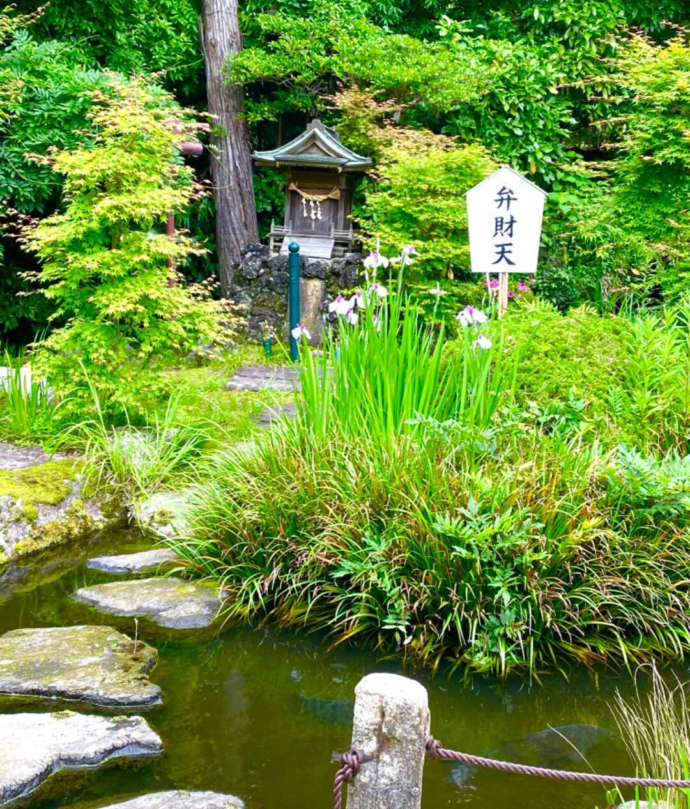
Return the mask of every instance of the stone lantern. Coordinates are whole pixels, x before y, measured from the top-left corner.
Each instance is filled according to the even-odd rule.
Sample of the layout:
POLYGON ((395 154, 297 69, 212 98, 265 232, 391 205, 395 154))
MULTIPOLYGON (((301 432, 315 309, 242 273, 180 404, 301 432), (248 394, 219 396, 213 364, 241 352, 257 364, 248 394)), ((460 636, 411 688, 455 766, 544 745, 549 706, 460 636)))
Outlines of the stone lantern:
POLYGON ((304 132, 289 142, 273 150, 256 152, 252 156, 258 165, 271 166, 287 173, 284 225, 273 224, 269 236, 271 253, 287 255, 290 242, 299 242, 301 254, 308 258, 329 259, 343 256, 352 249, 354 240, 351 218, 352 193, 357 177, 372 164, 372 160, 357 154, 343 145, 334 129, 326 126, 318 119, 313 119, 304 132))

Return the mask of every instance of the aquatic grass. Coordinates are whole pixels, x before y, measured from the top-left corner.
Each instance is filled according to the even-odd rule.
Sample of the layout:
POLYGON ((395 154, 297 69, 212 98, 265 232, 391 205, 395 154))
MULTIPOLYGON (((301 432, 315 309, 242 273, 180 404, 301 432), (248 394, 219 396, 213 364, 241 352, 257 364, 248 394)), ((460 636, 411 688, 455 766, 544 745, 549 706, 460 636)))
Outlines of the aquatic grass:
MULTIPOLYGON (((665 678, 654 665, 641 667, 636 674, 634 699, 625 700, 618 691, 612 709, 621 736, 639 775, 643 777, 690 780, 690 705, 688 701, 688 684, 675 677, 665 678), (646 693, 640 687, 643 681, 646 693)), ((635 798, 640 807, 645 807, 651 802, 661 802, 674 809, 690 809, 690 789, 674 789, 664 790, 652 789, 642 792, 638 790, 635 798)))

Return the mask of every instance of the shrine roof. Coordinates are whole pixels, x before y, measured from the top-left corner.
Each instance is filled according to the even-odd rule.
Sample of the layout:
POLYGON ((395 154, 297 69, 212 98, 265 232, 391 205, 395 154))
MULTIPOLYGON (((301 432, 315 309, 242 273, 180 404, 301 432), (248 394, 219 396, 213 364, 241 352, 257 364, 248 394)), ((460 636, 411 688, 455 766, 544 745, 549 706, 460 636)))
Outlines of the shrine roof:
POLYGON ((372 160, 356 153, 343 145, 334 129, 326 126, 318 119, 313 119, 305 131, 289 142, 273 150, 254 152, 252 156, 259 165, 328 168, 344 171, 362 170, 373 164, 372 160))

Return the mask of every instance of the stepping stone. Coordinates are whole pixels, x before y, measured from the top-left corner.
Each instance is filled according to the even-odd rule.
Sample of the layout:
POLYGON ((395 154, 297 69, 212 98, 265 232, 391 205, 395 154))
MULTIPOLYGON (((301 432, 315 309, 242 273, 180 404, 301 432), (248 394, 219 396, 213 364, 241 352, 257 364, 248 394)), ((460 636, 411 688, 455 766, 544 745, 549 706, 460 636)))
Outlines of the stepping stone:
POLYGON ((264 428, 270 428, 276 422, 284 418, 291 420, 295 420, 297 416, 297 406, 295 402, 290 402, 282 404, 267 407, 261 413, 257 421, 258 425, 264 428))
POLYGON ((121 757, 137 757, 157 755, 162 751, 162 741, 142 717, 108 718, 65 711, 53 713, 24 713, 0 715, 0 805, 26 796, 52 775, 64 769, 79 768, 92 768, 121 757))
POLYGON ((126 801, 102 807, 102 809, 244 809, 244 802, 235 796, 205 791, 190 792, 174 790, 148 794, 126 801))
POLYGON ((87 567, 93 569, 113 574, 136 574, 158 569, 162 566, 178 560, 177 555, 171 549, 160 548, 136 553, 96 557, 88 560, 87 567))
POLYGON ((292 392, 299 388, 299 370, 293 366, 243 366, 238 369, 226 386, 226 390, 237 391, 257 391, 269 388, 281 391, 292 392))
POLYGON ((107 613, 125 617, 145 617, 160 627, 175 629, 200 629, 212 625, 221 604, 217 587, 169 577, 156 577, 144 579, 100 584, 82 588, 74 593, 73 598, 107 613))
POLYGON ((147 679, 146 674, 156 664, 157 654, 155 650, 141 641, 134 642, 124 634, 105 626, 64 627, 14 630, 0 636, 0 694, 4 695, 72 700, 91 703, 99 706, 144 707, 161 703, 161 689, 147 679))

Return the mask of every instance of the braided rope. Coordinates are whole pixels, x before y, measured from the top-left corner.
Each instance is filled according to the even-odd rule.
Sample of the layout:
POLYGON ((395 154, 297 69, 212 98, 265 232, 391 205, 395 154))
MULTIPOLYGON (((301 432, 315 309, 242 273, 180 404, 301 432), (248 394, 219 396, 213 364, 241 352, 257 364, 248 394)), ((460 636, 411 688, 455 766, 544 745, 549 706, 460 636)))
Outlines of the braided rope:
POLYGON ((340 760, 340 767, 335 775, 333 793, 333 805, 334 809, 341 809, 342 805, 342 788, 344 783, 351 783, 356 775, 359 771, 362 763, 368 759, 361 750, 353 749, 341 755, 340 760))
MULTIPOLYGON (((675 788, 690 789, 690 780, 650 778, 604 775, 592 773, 552 769, 504 761, 460 752, 443 748, 441 742, 430 736, 426 743, 426 751, 430 758, 447 760, 510 773, 584 783, 591 783, 607 786, 620 786, 662 788, 675 788)), ((360 770, 363 763, 372 760, 372 756, 365 755, 361 750, 353 749, 341 755, 339 768, 335 774, 333 792, 333 809, 342 809, 343 784, 352 782, 360 770)))
POLYGON ((604 775, 593 773, 569 771, 546 768, 503 761, 459 752, 443 748, 439 741, 430 736, 426 744, 426 751, 431 758, 437 758, 517 774, 588 783, 593 783, 608 786, 626 786, 668 788, 683 788, 690 789, 690 780, 646 778, 604 775))

